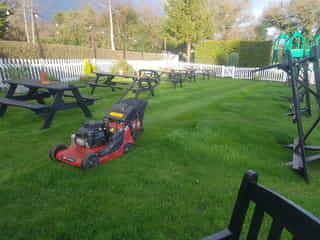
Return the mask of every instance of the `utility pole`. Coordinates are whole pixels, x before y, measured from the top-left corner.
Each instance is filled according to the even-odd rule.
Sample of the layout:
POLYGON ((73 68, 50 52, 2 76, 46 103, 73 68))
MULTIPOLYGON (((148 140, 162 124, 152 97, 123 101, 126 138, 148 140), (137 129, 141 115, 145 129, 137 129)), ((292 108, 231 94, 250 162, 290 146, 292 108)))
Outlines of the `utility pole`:
POLYGON ((36 43, 35 34, 35 22, 34 15, 33 4, 33 0, 30 0, 30 5, 31 19, 31 23, 32 39, 32 43, 34 44, 36 43))
POLYGON ((23 4, 23 8, 24 22, 25 32, 28 44, 30 41, 30 39, 28 27, 27 14, 27 9, 26 11, 27 6, 25 5, 27 5, 26 0, 24 0, 23 4))
POLYGON ((110 30, 110 34, 111 48, 114 52, 115 49, 114 39, 113 24, 112 9, 112 7, 111 0, 108 0, 108 10, 109 14, 110 30))

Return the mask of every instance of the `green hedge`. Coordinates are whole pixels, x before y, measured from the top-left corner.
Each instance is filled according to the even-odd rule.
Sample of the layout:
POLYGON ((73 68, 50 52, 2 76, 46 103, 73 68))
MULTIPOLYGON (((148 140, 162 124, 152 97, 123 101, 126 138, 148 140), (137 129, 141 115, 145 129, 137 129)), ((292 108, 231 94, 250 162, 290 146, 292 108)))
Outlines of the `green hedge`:
POLYGON ((242 67, 257 67, 264 66, 270 64, 271 60, 272 41, 242 41, 232 40, 226 41, 218 40, 220 41, 213 40, 207 41, 197 44, 195 51, 195 61, 199 63, 203 63, 223 65, 228 65, 229 59, 230 54, 234 52, 239 53, 239 61, 238 65, 242 67))
MULTIPOLYGON (((94 52, 92 48, 77 46, 66 45, 46 44, 42 44, 44 50, 44 54, 46 58, 58 58, 62 59, 79 58, 94 58, 94 52)), ((32 59, 39 58, 39 54, 38 45, 25 42, 7 41, 0 41, 0 57, 5 58, 15 58, 32 59)), ((143 59, 150 60, 163 60, 163 54, 152 53, 130 52, 126 53, 129 60, 139 60, 143 59)), ((96 48, 96 54, 97 58, 122 59, 123 55, 123 51, 114 51, 107 49, 96 48)))

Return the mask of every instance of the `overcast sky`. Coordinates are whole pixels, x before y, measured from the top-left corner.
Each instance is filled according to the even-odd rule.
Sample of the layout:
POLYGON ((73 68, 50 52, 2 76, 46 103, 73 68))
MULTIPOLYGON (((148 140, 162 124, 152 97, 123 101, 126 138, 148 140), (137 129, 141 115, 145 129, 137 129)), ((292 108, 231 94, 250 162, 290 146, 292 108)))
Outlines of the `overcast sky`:
MULTIPOLYGON (((46 11, 42 14, 48 17, 53 16, 56 11, 63 10, 75 10, 80 8, 81 4, 82 3, 87 2, 89 5, 91 1, 97 1, 95 0, 87 0, 89 1, 81 0, 48 0, 45 2, 49 3, 49 7, 45 9, 47 10, 42 9, 41 12, 46 11)), ((280 1, 278 0, 251 0, 251 5, 250 10, 257 16, 261 15, 263 8, 272 2, 276 1, 280 1)), ((141 4, 145 3, 154 5, 158 8, 163 10, 163 1, 165 0, 113 0, 116 1, 131 2, 135 4, 141 4)), ((44 0, 38 0, 39 4, 40 3, 44 0)))

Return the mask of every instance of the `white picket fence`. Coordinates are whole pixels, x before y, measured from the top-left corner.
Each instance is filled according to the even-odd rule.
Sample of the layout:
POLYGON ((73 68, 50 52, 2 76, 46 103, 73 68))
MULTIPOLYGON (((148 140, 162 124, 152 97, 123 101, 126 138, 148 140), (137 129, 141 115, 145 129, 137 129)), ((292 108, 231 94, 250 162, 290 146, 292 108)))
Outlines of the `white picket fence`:
MULTIPOLYGON (((39 79, 39 71, 47 71, 51 77, 52 76, 64 82, 79 80, 81 75, 83 75, 84 61, 83 59, 0 59, 0 87, 4 87, 3 80, 8 80, 14 70, 24 68, 28 73, 31 79, 39 79)), ((148 61, 144 60, 129 60, 128 63, 137 71, 140 69, 145 69, 160 70, 164 68, 181 69, 189 68, 191 67, 198 70, 198 71, 207 70, 214 72, 217 77, 226 77, 236 79, 250 79, 274 81, 282 82, 287 80, 286 73, 277 69, 273 69, 261 71, 255 73, 251 72, 257 68, 244 68, 238 67, 207 64, 202 64, 188 63, 171 60, 148 61)), ((98 71, 109 72, 113 64, 117 62, 117 60, 105 59, 88 59, 97 66, 98 71)))

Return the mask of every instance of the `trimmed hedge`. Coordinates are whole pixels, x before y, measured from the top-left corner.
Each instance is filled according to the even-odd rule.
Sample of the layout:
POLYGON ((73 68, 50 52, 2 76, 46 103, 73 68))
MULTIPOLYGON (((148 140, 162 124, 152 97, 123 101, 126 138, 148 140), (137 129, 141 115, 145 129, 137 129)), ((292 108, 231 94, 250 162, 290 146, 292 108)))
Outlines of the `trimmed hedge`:
MULTIPOLYGON (((94 52, 92 48, 77 46, 66 45, 48 44, 42 44, 44 52, 44 55, 48 58, 68 59, 73 58, 94 58, 94 52)), ((25 42, 7 41, 0 41, 0 58, 11 58, 34 59, 39 58, 39 51, 38 46, 39 45, 25 42)), ((129 60, 139 60, 143 59, 148 60, 163 60, 163 54, 152 53, 148 53, 134 52, 128 51, 127 56, 129 60)), ((120 60, 123 56, 123 51, 114 51, 107 49, 97 48, 96 51, 97 58, 102 58, 115 59, 120 60)))
POLYGON ((207 41, 197 44, 195 51, 195 61, 199 63, 204 63, 222 65, 228 65, 229 55, 234 52, 239 53, 239 66, 244 67, 259 67, 267 65, 271 62, 272 41, 245 41, 231 40, 227 41, 217 40, 210 40, 212 41, 207 41))

